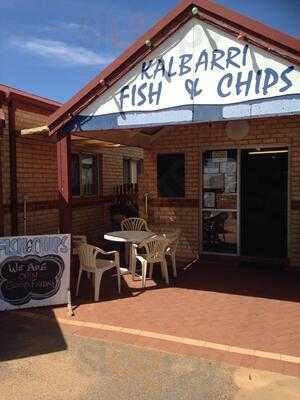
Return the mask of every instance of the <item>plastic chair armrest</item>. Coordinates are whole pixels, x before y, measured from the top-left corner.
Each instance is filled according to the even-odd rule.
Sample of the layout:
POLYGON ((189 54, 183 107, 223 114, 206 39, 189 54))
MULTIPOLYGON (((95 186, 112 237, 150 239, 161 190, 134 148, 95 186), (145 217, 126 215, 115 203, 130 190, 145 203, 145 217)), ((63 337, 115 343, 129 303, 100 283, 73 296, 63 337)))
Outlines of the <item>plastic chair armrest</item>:
POLYGON ((118 251, 110 251, 108 252, 103 250, 99 248, 98 247, 95 254, 96 258, 98 254, 100 254, 108 256, 114 256, 115 263, 118 268, 120 266, 120 262, 119 253, 118 251))

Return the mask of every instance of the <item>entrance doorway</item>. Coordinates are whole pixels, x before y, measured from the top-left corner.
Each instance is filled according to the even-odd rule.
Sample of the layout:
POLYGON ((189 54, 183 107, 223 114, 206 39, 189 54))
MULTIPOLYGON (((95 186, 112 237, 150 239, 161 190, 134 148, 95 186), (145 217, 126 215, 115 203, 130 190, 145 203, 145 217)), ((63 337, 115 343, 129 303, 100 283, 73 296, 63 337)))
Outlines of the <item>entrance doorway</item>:
POLYGON ((242 149, 210 150, 202 153, 202 245, 201 252, 206 253, 212 253, 238 255, 254 257, 275 258, 287 258, 288 235, 288 149, 283 148, 279 149, 242 149))
POLYGON ((287 225, 288 203, 288 149, 265 149, 263 150, 241 150, 241 193, 240 209, 241 215, 240 223, 241 254, 248 256, 275 257, 287 257, 287 225))

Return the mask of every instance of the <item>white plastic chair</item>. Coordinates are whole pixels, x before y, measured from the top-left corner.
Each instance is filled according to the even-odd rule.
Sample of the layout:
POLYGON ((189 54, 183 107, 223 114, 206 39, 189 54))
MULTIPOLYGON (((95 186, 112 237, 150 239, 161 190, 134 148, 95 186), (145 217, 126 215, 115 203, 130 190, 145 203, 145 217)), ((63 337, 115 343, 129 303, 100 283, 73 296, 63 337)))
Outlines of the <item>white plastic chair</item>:
POLYGON ((94 300, 98 302, 99 298, 100 286, 103 273, 108 270, 112 268, 116 268, 117 272, 118 286, 118 292, 121 293, 121 284, 119 254, 117 251, 106 252, 99 248, 88 244, 81 244, 78 249, 78 253, 80 262, 80 267, 78 279, 77 284, 76 295, 78 295, 81 277, 83 271, 95 274, 95 289, 94 300), (103 259, 99 259, 96 257, 100 254, 107 256, 112 255, 114 256, 114 260, 103 259))
POLYGON ((86 244, 87 242, 87 237, 84 235, 72 235, 72 249, 73 255, 78 255, 78 250, 80 245, 82 244, 86 244))
POLYGON ((133 276, 135 276, 136 260, 140 260, 142 267, 142 287, 144 288, 146 283, 147 269, 148 263, 150 267, 150 278, 152 278, 153 268, 153 264, 160 263, 161 267, 162 274, 164 277, 167 284, 169 284, 169 279, 166 259, 165 255, 169 242, 163 237, 157 236, 145 240, 138 245, 134 245, 134 255, 135 259, 133 263, 133 276), (137 249, 140 249, 143 248, 146 250, 146 254, 137 254, 137 249))
MULTIPOLYGON (((139 218, 131 217, 133 218, 128 218, 123 220, 120 225, 121 225, 121 230, 124 231, 148 231, 150 232, 149 228, 148 228, 146 220, 139 218)), ((133 259, 133 251, 132 244, 126 244, 125 247, 125 258, 129 260, 129 265, 132 266, 133 264, 132 257, 133 259)), ((130 267, 132 274, 133 279, 135 276, 133 273, 134 266, 133 268, 130 267)))
POLYGON ((124 219, 121 223, 121 227, 122 231, 150 231, 147 225, 147 221, 141 218, 126 218, 128 219, 124 219))
POLYGON ((163 234, 163 238, 164 237, 168 240, 169 244, 166 250, 166 255, 171 257, 172 266, 173 272, 173 277, 177 277, 176 255, 177 247, 178 247, 179 239, 181 231, 179 229, 171 233, 163 234))
MULTIPOLYGON (((79 248, 81 244, 87 244, 87 236, 85 235, 72 235, 72 253, 74 256, 78 256, 78 254, 79 248)), ((91 273, 89 272, 87 272, 88 279, 91 279, 91 273)))

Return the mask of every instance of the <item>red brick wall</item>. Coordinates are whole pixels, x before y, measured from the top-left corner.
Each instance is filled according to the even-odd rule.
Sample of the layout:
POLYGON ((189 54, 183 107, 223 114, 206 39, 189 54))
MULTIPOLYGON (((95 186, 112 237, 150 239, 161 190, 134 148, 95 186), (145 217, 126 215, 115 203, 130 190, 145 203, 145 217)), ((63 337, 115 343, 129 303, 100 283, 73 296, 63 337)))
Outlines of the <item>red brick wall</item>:
MULTIPOLYGON (((24 201, 27 201, 27 214, 26 218, 27 234, 58 233, 58 211, 54 207, 54 203, 57 198, 57 178, 56 155, 56 146, 54 140, 47 137, 22 137, 17 133, 16 145, 17 157, 17 176, 18 210, 18 230, 19 234, 25 234, 24 219, 24 201), (50 210, 46 202, 52 205, 50 210)), ((40 126, 46 122, 46 116, 40 114, 17 109, 15 115, 17 132, 26 128, 40 126)), ((9 212, 10 200, 10 189, 9 191, 10 177, 8 172, 5 178, 4 190, 5 194, 5 203, 7 212, 5 216, 7 225, 5 228, 6 234, 10 234, 10 216, 9 212)), ((7 137, 4 139, 6 147, 6 155, 3 164, 3 169, 9 171, 9 160, 8 131, 7 129, 7 137)), ((6 125, 8 129, 8 120, 6 125)))
MULTIPOLYGON (((111 228, 110 213, 111 198, 114 186, 123 184, 123 157, 139 158, 143 158, 143 151, 137 148, 119 147, 115 147, 113 148, 106 148, 96 151, 102 155, 102 178, 99 183, 99 190, 103 196, 104 202, 96 206, 95 205, 83 207, 73 207, 73 230, 74 234, 87 234, 90 242, 97 243, 103 241, 103 234, 111 228)), ((73 146, 73 151, 84 151, 83 146, 73 146)), ((90 148, 86 146, 86 151, 90 152, 90 148)))
POLYGON ((166 127, 157 134, 152 144, 151 149, 144 152, 144 175, 139 180, 140 195, 148 191, 151 200, 150 207, 150 221, 157 229, 169 229, 179 227, 182 231, 182 237, 179 254, 183 258, 193 259, 198 253, 201 246, 201 232, 199 206, 199 191, 201 186, 200 165, 202 151, 206 149, 217 149, 274 146, 290 146, 290 199, 292 206, 289 212, 290 226, 289 245, 288 252, 291 264, 300 266, 300 208, 296 205, 300 198, 300 116, 281 118, 258 119, 249 121, 250 131, 245 139, 236 141, 228 138, 225 132, 225 123, 208 123, 195 125, 172 127, 166 127), (164 152, 185 152, 186 183, 186 195, 184 200, 169 205, 158 198, 156 176, 156 154, 164 152))
MULTIPOLYGON (((164 128, 155 137, 150 150, 144 151, 144 174, 140 180, 140 197, 143 205, 143 194, 147 192, 150 197, 150 223, 156 231, 181 227, 182 237, 179 254, 183 258, 193 258, 198 255, 201 227, 199 223, 199 190, 201 183, 199 168, 202 150, 209 148, 213 149, 236 148, 277 145, 282 146, 290 145, 290 199, 292 206, 289 213, 290 222, 289 249, 289 257, 293 265, 300 265, 300 134, 300 117, 296 117, 250 120, 250 133, 245 139, 237 141, 229 139, 225 133, 225 123, 203 124, 164 128), (182 201, 171 203, 158 198, 156 184, 156 155, 160 152, 185 152, 186 167, 186 198, 182 201)), ((29 138, 17 137, 17 163, 19 207, 19 233, 22 234, 24 229, 22 208, 24 197, 28 202, 27 234, 40 234, 58 231, 58 213, 55 207, 57 197, 56 156, 56 147, 52 139, 44 137, 29 138)), ((87 234, 91 241, 101 240, 104 232, 108 230, 110 226, 109 203, 101 203, 73 208, 73 232, 79 234, 87 234)), ((103 155, 103 175, 101 184, 104 198, 112 194, 114 186, 123 182, 123 157, 143 157, 141 149, 121 147, 96 150, 103 155)), ((4 232, 10 234, 10 216, 8 211, 10 199, 9 186, 9 165, 8 122, 6 117, 6 127, 0 142, 4 195, 4 201, 6 208, 4 232)), ((45 120, 45 116, 17 110, 17 129, 41 125, 45 120)), ((74 150, 84 150, 79 146, 73 145, 74 150)))

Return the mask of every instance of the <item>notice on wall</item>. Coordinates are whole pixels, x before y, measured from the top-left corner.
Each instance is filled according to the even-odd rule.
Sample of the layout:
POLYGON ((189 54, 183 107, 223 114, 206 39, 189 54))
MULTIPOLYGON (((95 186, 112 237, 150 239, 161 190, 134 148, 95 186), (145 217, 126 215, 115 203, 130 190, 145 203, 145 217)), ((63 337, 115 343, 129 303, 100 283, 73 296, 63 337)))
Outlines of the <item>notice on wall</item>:
POLYGON ((13 309, 46 306, 51 305, 66 304, 67 300, 70 280, 70 261, 71 239, 70 235, 44 235, 40 236, 29 236, 7 237, 0 238, 0 311, 13 309))
MULTIPOLYGON (((207 174, 218 174, 220 171, 219 162, 213 162, 210 160, 208 161, 206 161, 204 167, 204 173, 207 174)), ((222 170, 221 172, 223 172, 222 170)))
POLYGON ((215 208, 216 206, 215 204, 216 200, 216 196, 215 192, 205 192, 204 195, 204 200, 203 207, 206 208, 215 208))
POLYGON ((213 162, 226 162, 227 160, 227 151, 213 151, 212 154, 212 158, 213 162))
POLYGON ((220 174, 204 174, 203 181, 203 188, 206 189, 216 189, 223 190, 224 188, 224 174, 218 173, 220 174))

